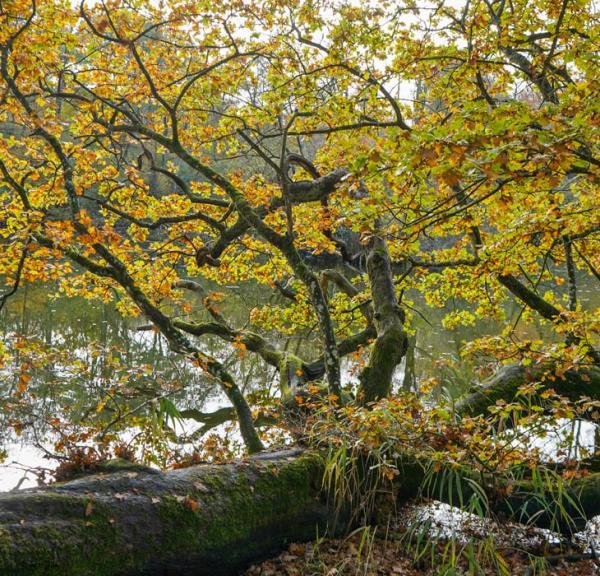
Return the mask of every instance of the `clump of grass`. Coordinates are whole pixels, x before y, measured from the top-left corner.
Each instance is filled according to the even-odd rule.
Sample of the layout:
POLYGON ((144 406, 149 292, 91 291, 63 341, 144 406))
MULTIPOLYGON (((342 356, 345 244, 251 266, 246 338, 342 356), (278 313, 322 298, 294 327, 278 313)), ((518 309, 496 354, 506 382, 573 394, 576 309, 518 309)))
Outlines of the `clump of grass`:
MULTIPOLYGON (((531 448, 527 438, 556 421, 565 410, 565 400, 546 392, 541 399, 536 387, 528 384, 511 403, 499 402, 487 416, 458 416, 452 405, 443 403, 433 406, 410 392, 382 401, 368 409, 351 406, 340 408, 324 407, 313 422, 314 434, 309 438, 321 448, 328 448, 323 485, 327 493, 334 499, 338 513, 354 512, 354 520, 364 527, 381 520, 382 501, 391 502, 390 515, 395 512, 396 494, 412 481, 419 481, 413 493, 418 500, 440 500, 482 519, 497 521, 500 514, 530 525, 542 522, 553 531, 575 531, 576 520, 586 516, 570 486, 571 479, 577 476, 577 467, 567 472, 543 461, 539 451, 531 448), (402 467, 409 465, 409 473, 402 467)), ((450 535, 442 547, 433 539, 426 524, 407 529, 406 549, 416 561, 439 567, 438 574, 454 574, 466 569, 469 574, 487 573, 510 574, 504 551, 495 545, 493 537, 467 542, 450 535)), ((567 408, 573 416, 583 407, 572 404, 567 408)), ((540 573, 542 562, 531 560, 535 573, 540 573)))

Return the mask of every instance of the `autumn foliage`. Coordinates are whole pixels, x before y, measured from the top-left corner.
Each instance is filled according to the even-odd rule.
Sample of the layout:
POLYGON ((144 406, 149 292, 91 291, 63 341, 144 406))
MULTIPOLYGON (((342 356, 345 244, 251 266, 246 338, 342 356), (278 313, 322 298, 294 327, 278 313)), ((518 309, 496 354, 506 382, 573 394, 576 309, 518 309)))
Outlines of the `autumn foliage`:
MULTIPOLYGON (((11 0, 0 6, 0 273, 6 282, 1 305, 26 284, 55 282, 62 294, 113 303, 123 315, 138 316, 221 388, 233 406, 247 447, 256 452, 263 444, 253 424, 260 414, 249 405, 235 374, 202 347, 203 337, 219 337, 242 358, 251 353, 279 373, 280 387, 271 397, 293 397, 309 383, 324 379, 331 403, 348 403, 347 391, 364 404, 390 394, 393 373, 419 324, 420 306, 444 309, 444 327, 478 326, 481 336, 463 344, 461 352, 484 377, 506 363, 559 365, 562 371, 598 363, 598 309, 581 295, 580 285, 598 282, 600 262, 598 60, 595 53, 600 28, 591 1, 466 2, 430 9, 411 0, 356 3, 333 0, 82 2, 11 0), (255 285, 274 298, 253 308, 245 325, 227 315, 231 285, 255 285), (344 379, 339 360, 351 354, 359 377, 358 390, 344 379), (294 356, 281 343, 285 337, 311 343, 294 356), (485 319, 500 323, 500 333, 485 333, 485 319)), ((18 348, 36 346, 20 335, 0 348, 2 363, 10 365, 18 348)), ((31 363, 24 363, 15 396, 26 394, 31 363)))

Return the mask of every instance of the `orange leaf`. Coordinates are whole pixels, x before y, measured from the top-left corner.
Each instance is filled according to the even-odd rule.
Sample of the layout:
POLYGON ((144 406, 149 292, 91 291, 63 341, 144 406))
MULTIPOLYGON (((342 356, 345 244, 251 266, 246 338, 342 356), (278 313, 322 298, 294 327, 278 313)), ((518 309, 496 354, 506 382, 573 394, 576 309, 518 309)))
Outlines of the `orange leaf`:
POLYGON ((183 502, 184 506, 193 512, 195 512, 199 507, 199 502, 194 499, 188 495, 189 496, 186 496, 183 502))

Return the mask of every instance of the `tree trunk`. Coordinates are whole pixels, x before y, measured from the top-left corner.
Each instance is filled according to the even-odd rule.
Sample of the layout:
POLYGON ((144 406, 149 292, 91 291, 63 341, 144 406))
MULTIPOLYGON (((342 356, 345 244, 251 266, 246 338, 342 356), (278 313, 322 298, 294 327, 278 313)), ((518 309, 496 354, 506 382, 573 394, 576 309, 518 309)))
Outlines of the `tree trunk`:
POLYGON ((364 368, 360 376, 360 386, 358 394, 359 401, 364 404, 387 397, 391 390, 393 372, 406 352, 408 342, 406 333, 403 327, 403 315, 396 296, 388 251, 384 239, 379 237, 374 237, 371 241, 370 251, 367 260, 367 270, 371 287, 374 314, 377 336, 372 348, 368 365, 364 368))
POLYGON ((87 477, 52 487, 0 494, 0 574, 8 576, 86 576, 149 575, 205 576, 237 574, 250 563, 277 554, 287 542, 311 540, 332 526, 332 515, 326 501, 320 497, 323 464, 320 456, 296 450, 255 457, 243 462, 225 465, 204 465, 166 472, 131 470, 87 477))

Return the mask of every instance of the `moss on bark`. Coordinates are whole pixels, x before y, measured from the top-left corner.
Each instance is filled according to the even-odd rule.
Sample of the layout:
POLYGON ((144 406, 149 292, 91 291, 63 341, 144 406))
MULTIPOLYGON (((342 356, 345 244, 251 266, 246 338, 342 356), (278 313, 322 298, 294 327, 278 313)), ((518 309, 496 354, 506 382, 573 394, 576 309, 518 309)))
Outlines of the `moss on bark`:
POLYGON ((363 370, 360 376, 360 386, 358 397, 362 403, 369 403, 388 396, 391 390, 392 378, 395 369, 405 354, 408 342, 406 333, 403 328, 403 316, 395 292, 389 257, 385 242, 382 238, 375 237, 371 242, 370 251, 367 260, 367 268, 371 288, 377 337, 373 345, 368 365, 363 370))
POLYGON ((542 381, 545 389, 553 389, 558 393, 572 400, 579 400, 583 395, 595 399, 600 399, 600 369, 594 368, 566 371, 563 376, 555 375, 552 366, 547 365, 534 367, 530 366, 513 365, 506 367, 490 378, 460 400, 457 405, 457 409, 461 414, 470 415, 476 415, 485 414, 490 406, 494 405, 498 400, 512 401, 515 397, 519 387, 529 382, 542 381))
POLYGON ((268 459, 254 459, 235 465, 203 466, 157 474, 122 472, 85 478, 56 487, 0 495, 0 573, 15 576, 104 576, 154 574, 202 575, 234 574, 250 562, 274 554, 289 541, 310 539, 328 529, 332 519, 328 506, 319 497, 323 463, 317 454, 287 452, 268 459))

